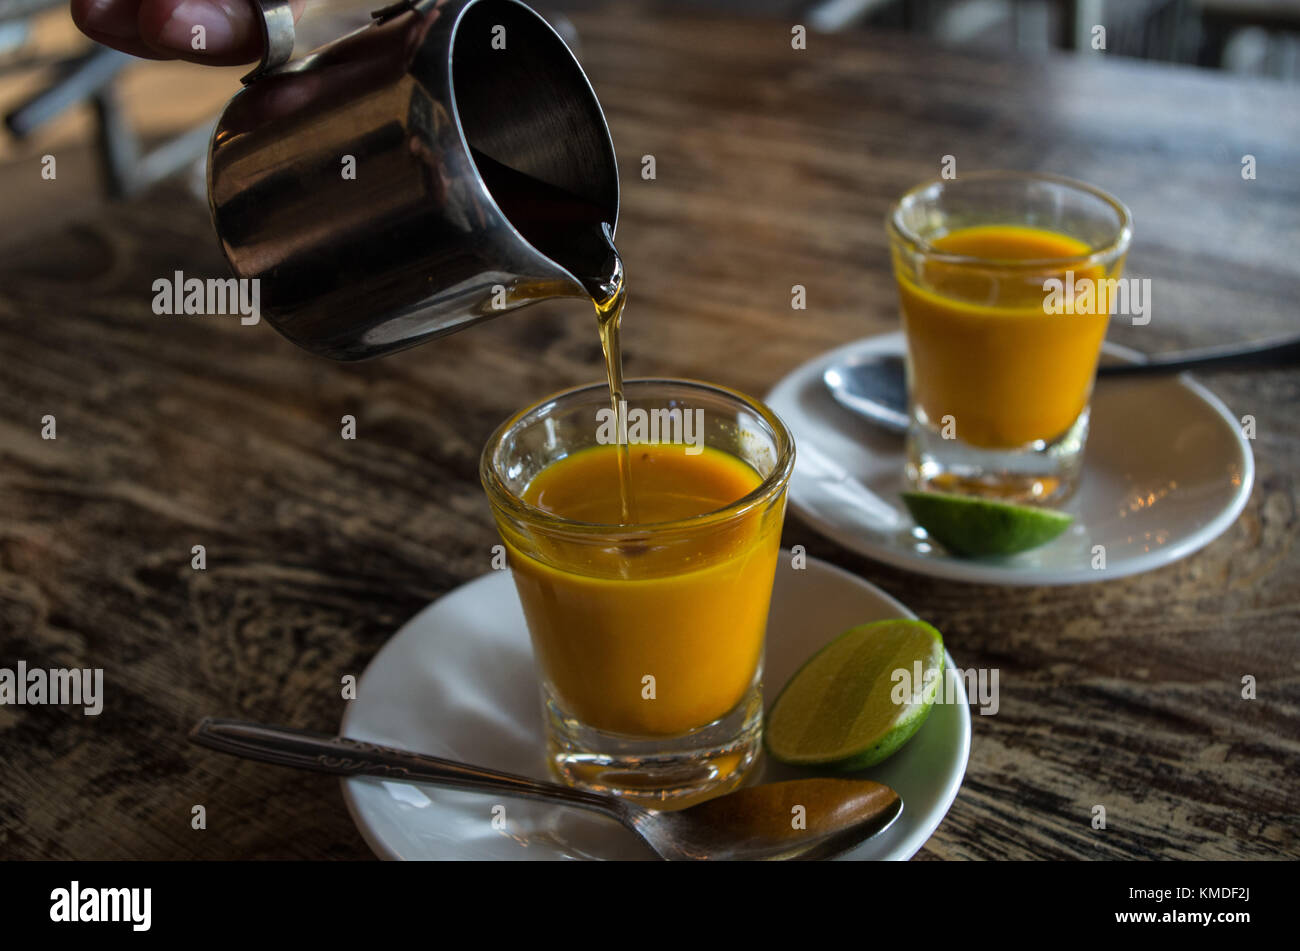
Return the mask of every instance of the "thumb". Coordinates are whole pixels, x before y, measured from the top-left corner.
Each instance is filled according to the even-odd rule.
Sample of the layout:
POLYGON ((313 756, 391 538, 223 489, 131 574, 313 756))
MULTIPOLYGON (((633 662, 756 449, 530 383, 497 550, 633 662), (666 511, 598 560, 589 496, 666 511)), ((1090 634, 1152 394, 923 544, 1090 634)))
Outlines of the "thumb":
MULTIPOLYGON (((141 39, 158 54, 211 65, 236 65, 256 60, 262 56, 263 37, 259 14, 254 7, 255 0, 140 0, 138 23, 141 39)), ((306 0, 290 0, 295 23, 301 15, 306 0)))

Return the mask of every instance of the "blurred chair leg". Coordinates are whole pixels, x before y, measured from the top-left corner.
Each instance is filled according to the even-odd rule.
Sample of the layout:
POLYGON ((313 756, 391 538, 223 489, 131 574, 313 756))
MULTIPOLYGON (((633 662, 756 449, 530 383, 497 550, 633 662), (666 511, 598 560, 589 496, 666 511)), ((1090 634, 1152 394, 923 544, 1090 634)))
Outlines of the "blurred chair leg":
POLYGON ((140 158, 139 141, 127 118, 116 89, 110 85, 98 91, 94 96, 93 101, 96 117, 96 139, 98 157, 106 190, 110 197, 118 199, 128 197, 138 191, 136 171, 140 158))
POLYGON ((16 138, 24 138, 71 107, 82 102, 110 83, 131 60, 125 53, 97 46, 85 54, 65 62, 61 66, 61 74, 42 90, 10 111, 5 117, 5 123, 16 138))

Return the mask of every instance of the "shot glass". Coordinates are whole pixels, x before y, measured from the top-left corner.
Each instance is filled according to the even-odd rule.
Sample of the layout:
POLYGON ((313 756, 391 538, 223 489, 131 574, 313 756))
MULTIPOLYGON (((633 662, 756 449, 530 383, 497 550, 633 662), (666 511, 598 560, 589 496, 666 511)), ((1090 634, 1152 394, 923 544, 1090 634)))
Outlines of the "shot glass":
POLYGON ((505 421, 488 441, 481 458, 481 475, 508 557, 530 634, 539 677, 548 766, 555 777, 572 785, 626 797, 661 808, 680 808, 742 783, 760 751, 764 641, 794 448, 791 435, 775 413, 743 394, 718 386, 683 380, 643 379, 624 382, 627 416, 658 414, 659 419, 697 419, 697 441, 752 468, 755 488, 715 509, 679 520, 606 524, 565 519, 526 500, 530 483, 550 465, 602 442, 598 415, 609 407, 609 389, 603 384, 572 389, 550 397, 505 421))
POLYGON ((1016 172, 987 172, 928 182, 909 191, 893 207, 886 222, 906 339, 910 426, 907 439, 905 480, 913 487, 987 496, 1022 503, 1060 503, 1076 488, 1088 431, 1089 405, 1100 350, 1110 316, 1122 295, 1121 275, 1132 232, 1130 212, 1120 201, 1092 186, 1056 176, 1016 172))

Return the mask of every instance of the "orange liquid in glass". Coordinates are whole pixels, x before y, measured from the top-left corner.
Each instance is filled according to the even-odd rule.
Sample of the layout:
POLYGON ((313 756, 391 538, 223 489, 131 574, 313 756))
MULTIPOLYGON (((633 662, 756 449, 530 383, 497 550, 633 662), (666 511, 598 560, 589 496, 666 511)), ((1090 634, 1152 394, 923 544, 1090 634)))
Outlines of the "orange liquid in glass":
MULTIPOLYGON (((902 312, 912 369, 912 395, 934 425, 951 415, 958 440, 981 448, 1012 448, 1063 436, 1087 405, 1110 309, 1102 301, 1094 313, 1046 313, 1044 282, 1051 277, 1065 281, 1067 265, 1038 267, 1030 273, 998 270, 994 262, 1077 258, 1090 252, 1088 245, 1064 235, 1035 228, 997 225, 962 228, 930 242, 937 251, 990 260, 988 268, 926 260, 921 285, 900 271, 898 279, 902 312)), ((1084 278, 1104 287, 1102 267, 1072 267, 1075 286, 1084 278)))
MULTIPOLYGON (((503 530, 539 667, 568 713, 599 730, 634 736, 676 736, 715 721, 733 709, 750 688, 761 657, 780 537, 780 518, 765 517, 761 507, 707 528, 625 530, 621 539, 528 541, 503 530), (519 546, 531 547, 537 557, 526 555, 519 546)), ((632 510, 639 525, 680 520, 715 511, 747 495, 762 483, 758 473, 742 460, 711 447, 691 455, 682 444, 646 444, 628 446, 632 510)), ((619 523, 623 512, 617 446, 587 448, 552 464, 535 476, 523 496, 526 502, 565 518, 609 525, 619 523)))

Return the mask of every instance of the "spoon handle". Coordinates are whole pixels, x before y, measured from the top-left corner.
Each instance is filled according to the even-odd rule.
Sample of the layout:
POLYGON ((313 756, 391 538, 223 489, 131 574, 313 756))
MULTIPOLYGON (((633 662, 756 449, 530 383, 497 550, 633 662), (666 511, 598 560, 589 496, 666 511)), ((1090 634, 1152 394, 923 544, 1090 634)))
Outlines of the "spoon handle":
POLYGON ((1208 348, 1149 357, 1141 362, 1126 364, 1106 364, 1098 368, 1098 375, 1111 376, 1138 375, 1148 373, 1167 373, 1198 369, 1220 369, 1277 366, 1283 366, 1300 362, 1300 335, 1250 344, 1208 348))
POLYGON ((427 783, 447 787, 556 802, 597 811, 620 818, 619 803, 613 798, 557 784, 344 737, 230 719, 207 717, 197 724, 188 735, 195 744, 236 756, 310 771, 350 776, 364 775, 427 783))

